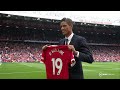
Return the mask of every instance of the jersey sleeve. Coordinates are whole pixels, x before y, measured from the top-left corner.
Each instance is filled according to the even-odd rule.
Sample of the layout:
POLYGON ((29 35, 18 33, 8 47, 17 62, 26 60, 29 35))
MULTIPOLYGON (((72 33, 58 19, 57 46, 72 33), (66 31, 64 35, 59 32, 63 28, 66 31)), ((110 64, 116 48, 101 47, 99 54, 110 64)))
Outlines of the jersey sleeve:
POLYGON ((71 54, 71 66, 72 68, 75 64, 76 63, 73 52, 71 54))

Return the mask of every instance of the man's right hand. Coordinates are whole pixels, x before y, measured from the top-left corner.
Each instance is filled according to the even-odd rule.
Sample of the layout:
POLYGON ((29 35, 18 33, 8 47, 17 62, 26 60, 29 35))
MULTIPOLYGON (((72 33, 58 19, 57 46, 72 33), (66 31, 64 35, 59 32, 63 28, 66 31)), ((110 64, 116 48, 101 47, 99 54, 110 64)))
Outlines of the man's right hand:
POLYGON ((48 45, 44 45, 42 48, 42 50, 45 50, 46 49, 48 45))

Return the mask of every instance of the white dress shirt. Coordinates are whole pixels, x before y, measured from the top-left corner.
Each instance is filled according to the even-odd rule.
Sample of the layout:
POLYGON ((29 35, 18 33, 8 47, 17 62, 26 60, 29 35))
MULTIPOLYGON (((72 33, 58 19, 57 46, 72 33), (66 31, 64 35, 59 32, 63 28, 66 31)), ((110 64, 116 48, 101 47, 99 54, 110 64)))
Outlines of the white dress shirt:
MULTIPOLYGON (((69 45, 74 34, 73 32, 69 37, 65 37, 65 39, 68 39, 68 45, 69 45)), ((74 56, 79 57, 79 52, 77 50, 77 54, 74 56)))

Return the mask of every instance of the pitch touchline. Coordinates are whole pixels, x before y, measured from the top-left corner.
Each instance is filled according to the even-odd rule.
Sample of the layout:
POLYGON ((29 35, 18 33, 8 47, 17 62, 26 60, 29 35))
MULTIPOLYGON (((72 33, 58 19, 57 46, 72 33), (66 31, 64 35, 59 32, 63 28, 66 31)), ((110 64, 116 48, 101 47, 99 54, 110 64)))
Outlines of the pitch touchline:
MULTIPOLYGON (((20 64, 23 65, 30 67, 35 67, 30 65, 25 64, 20 64)), ((34 68, 38 68, 40 67, 36 67, 34 68)))
POLYGON ((30 72, 18 72, 6 73, 0 73, 1 74, 9 74, 20 73, 27 73, 38 72, 46 72, 44 71, 32 71, 30 72))

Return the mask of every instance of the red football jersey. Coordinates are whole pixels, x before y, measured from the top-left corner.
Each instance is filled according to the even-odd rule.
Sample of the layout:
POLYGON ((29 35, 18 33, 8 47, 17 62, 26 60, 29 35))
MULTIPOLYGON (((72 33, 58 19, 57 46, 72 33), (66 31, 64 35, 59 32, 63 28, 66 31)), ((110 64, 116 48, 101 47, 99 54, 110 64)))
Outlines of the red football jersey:
POLYGON ((52 46, 48 46, 47 49, 45 49, 42 53, 41 61, 43 61, 46 67, 47 80, 48 79, 68 79, 69 77, 69 72, 68 70, 70 66, 75 64, 75 61, 74 56, 72 51, 68 49, 68 46, 64 45, 50 45, 52 46))

